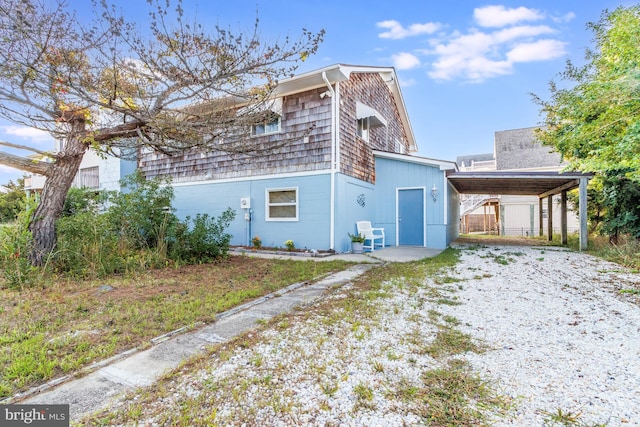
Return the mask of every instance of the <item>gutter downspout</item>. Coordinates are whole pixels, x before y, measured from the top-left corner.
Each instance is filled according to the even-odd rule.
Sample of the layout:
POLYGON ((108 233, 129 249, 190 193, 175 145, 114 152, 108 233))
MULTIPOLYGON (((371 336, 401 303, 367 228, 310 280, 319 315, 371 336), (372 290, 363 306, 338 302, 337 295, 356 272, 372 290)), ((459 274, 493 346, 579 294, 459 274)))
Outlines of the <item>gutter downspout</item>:
POLYGON ((326 85, 330 94, 331 100, 331 155, 330 178, 330 249, 335 251, 335 184, 336 162, 336 137, 337 133, 336 124, 336 108, 337 102, 334 90, 326 75, 326 71, 322 71, 322 78, 326 85))

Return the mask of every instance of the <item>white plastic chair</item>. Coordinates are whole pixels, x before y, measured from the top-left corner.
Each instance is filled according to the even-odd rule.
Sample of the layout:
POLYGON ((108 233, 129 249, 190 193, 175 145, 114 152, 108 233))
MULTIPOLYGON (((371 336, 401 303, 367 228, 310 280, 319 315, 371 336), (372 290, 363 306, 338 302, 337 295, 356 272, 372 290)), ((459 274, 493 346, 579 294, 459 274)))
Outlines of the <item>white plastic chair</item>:
POLYGON ((365 240, 363 244, 363 249, 369 249, 374 252, 376 245, 384 249, 385 243, 385 239, 384 228, 372 228, 371 221, 356 221, 357 228, 357 232, 365 237, 365 240))

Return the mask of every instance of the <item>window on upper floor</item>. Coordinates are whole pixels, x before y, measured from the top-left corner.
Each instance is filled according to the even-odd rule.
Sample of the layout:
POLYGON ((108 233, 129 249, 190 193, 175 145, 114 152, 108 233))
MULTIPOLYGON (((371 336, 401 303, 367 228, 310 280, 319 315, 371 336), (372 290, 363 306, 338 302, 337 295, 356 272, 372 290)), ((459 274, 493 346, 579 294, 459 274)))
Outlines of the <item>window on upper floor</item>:
POLYGON ((263 120, 251 126, 251 135, 256 136, 267 135, 281 132, 281 127, 283 111, 283 98, 274 98, 258 105, 250 105, 240 110, 239 113, 252 115, 257 114, 263 115, 263 120))
POLYGON ((296 187, 290 188, 266 189, 266 221, 298 221, 298 188, 296 187))
POLYGON ((369 141, 369 119, 370 118, 366 117, 364 118, 358 119, 357 124, 357 135, 367 142, 369 141))
POLYGON ((370 138, 370 130, 378 127, 387 126, 387 121, 378 111, 366 105, 356 101, 357 136, 368 142, 370 138))
POLYGON ((253 125, 251 131, 251 135, 254 136, 267 135, 277 133, 281 131, 281 120, 280 116, 274 113, 270 115, 269 119, 264 122, 257 124, 253 125))

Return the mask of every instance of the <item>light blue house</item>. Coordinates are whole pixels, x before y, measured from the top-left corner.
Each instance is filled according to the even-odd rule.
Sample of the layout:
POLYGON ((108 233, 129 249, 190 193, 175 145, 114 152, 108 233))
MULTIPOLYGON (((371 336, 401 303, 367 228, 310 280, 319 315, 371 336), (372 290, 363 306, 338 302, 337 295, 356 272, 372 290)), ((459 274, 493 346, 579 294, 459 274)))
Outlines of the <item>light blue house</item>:
POLYGON ((265 123, 253 125, 245 138, 247 144, 276 147, 258 155, 240 154, 232 155, 214 151, 192 152, 173 157, 155 153, 141 153, 138 168, 148 177, 167 175, 172 177, 175 195, 174 206, 179 217, 194 216, 198 213, 218 215, 230 206, 238 213, 229 230, 232 235, 232 245, 249 245, 253 236, 259 236, 264 246, 283 247, 286 240, 292 240, 297 248, 345 252, 351 249, 348 234, 356 231, 356 221, 365 220, 385 229, 387 246, 408 245, 442 249, 458 236, 458 194, 447 182, 444 171, 457 169, 455 162, 434 160, 411 155, 417 148, 395 71, 387 67, 367 67, 338 64, 280 81, 270 108, 273 113, 265 123))

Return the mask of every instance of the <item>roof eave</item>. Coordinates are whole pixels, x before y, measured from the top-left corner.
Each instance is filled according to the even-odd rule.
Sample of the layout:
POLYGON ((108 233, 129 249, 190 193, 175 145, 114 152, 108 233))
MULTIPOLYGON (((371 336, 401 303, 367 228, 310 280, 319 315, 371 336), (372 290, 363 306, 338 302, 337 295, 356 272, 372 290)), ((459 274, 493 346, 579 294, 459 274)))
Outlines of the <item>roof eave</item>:
POLYGON ((323 73, 331 83, 335 83, 348 80, 352 73, 378 73, 386 84, 391 92, 396 102, 404 129, 405 128, 409 145, 408 151, 412 153, 418 151, 418 148, 406 107, 400 88, 399 81, 396 73, 394 67, 383 67, 361 66, 339 64, 335 64, 330 66, 308 72, 285 79, 279 82, 275 94, 277 96, 285 96, 304 91, 326 86, 326 84, 323 78, 323 73))

